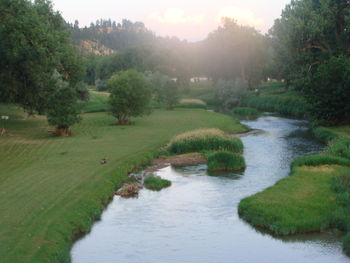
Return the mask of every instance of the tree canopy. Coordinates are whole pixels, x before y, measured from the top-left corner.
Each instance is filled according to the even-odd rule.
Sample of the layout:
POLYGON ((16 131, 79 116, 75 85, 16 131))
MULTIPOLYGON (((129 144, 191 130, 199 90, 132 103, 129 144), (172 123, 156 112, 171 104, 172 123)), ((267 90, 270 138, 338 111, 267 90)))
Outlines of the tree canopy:
POLYGON ((345 0, 309 0, 293 1, 283 10, 281 19, 277 19, 270 33, 275 52, 274 55, 275 66, 279 72, 280 78, 284 79, 287 85, 292 84, 294 88, 302 91, 312 106, 312 115, 315 120, 328 124, 350 122, 350 112, 348 106, 350 103, 350 98, 349 94, 350 84, 349 80, 347 76, 350 72, 348 66, 350 42, 350 37, 349 33, 350 25, 350 2, 345 0))
POLYGON ((71 43, 66 24, 59 13, 53 11, 51 2, 44 0, 35 0, 34 2, 27 0, 2 0, 0 3, 0 15, 1 19, 0 32, 0 102, 12 102, 20 104, 23 108, 29 112, 35 112, 44 113, 47 107, 48 99, 49 95, 54 92, 55 86, 50 85, 51 78, 56 70, 69 85, 74 86, 79 82, 82 77, 83 71, 80 59, 71 43))
POLYGON ((112 115, 118 119, 118 124, 130 124, 130 118, 133 117, 141 116, 149 112, 149 105, 151 100, 152 92, 152 88, 151 84, 148 80, 144 75, 133 70, 121 72, 116 74, 109 79, 107 83, 107 88, 111 93, 109 101, 110 106, 112 115))

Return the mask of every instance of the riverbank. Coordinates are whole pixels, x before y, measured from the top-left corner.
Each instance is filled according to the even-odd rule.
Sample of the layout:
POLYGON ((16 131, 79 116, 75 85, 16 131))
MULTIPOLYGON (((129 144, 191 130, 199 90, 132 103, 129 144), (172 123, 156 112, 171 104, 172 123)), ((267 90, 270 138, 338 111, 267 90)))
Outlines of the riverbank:
POLYGON ((290 162, 297 157, 319 151, 325 148, 317 141, 312 138, 306 122, 275 117, 264 116, 256 120, 243 122, 260 133, 244 133, 240 137, 245 147, 244 152, 247 168, 240 172, 209 173, 205 165, 185 167, 165 167, 154 174, 172 182, 172 186, 156 193, 145 189, 141 191, 137 199, 125 199, 117 196, 104 212, 100 221, 93 225, 92 231, 74 244, 71 253, 73 263, 117 262, 132 263, 136 262, 173 263, 181 261, 209 263, 216 262, 232 262, 232 258, 242 262, 258 262, 262 260, 268 262, 333 263, 343 263, 349 261, 342 253, 340 240, 328 233, 276 238, 260 232, 250 226, 238 217, 237 208, 239 201, 246 196, 262 191, 280 179, 288 176, 290 162))
POLYGON ((333 222, 336 212, 342 208, 342 203, 338 200, 334 185, 335 180, 341 176, 348 175, 350 164, 348 142, 350 135, 348 126, 326 128, 322 127, 316 127, 313 131, 316 137, 321 141, 328 144, 324 153, 317 155, 312 155, 298 158, 291 163, 291 175, 288 177, 279 181, 273 186, 259 193, 242 200, 239 205, 239 213, 241 217, 256 227, 260 227, 266 229, 275 234, 284 235, 313 232, 321 232, 327 229, 334 228, 333 222))
POLYGON ((136 124, 132 126, 113 126, 114 118, 104 113, 94 113, 84 114, 82 123, 73 128, 74 136, 66 138, 56 138, 47 134, 48 127, 44 118, 40 117, 27 118, 18 111, 12 115, 12 109, 8 109, 10 119, 6 125, 9 135, 0 137, 0 165, 1 169, 0 186, 0 199, 2 203, 0 227, 0 255, 3 262, 19 263, 26 262, 69 262, 69 253, 74 237, 89 230, 95 219, 99 218, 102 210, 109 201, 115 190, 127 180, 127 173, 150 162, 161 147, 177 134, 199 128, 218 128, 228 132, 239 133, 246 131, 245 127, 228 116, 197 109, 180 109, 173 111, 156 110, 150 116, 136 119, 136 124), (107 163, 103 165, 99 164, 102 158, 107 158, 107 163))

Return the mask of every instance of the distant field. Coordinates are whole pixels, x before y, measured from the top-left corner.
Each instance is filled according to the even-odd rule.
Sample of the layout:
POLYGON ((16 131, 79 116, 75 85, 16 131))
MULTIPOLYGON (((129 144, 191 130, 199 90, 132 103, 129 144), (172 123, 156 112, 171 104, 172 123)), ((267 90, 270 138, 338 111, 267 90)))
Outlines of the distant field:
POLYGON ((74 136, 63 138, 52 137, 46 131, 50 129, 44 117, 34 117, 28 118, 18 109, 12 114, 14 108, 0 104, 1 111, 10 114, 10 120, 5 125, 11 134, 0 137, 0 198, 1 202, 0 219, 0 262, 13 263, 23 263, 68 262, 73 233, 89 230, 92 223, 92 217, 97 217, 115 189, 126 179, 126 173, 136 166, 147 163, 162 145, 175 135, 192 129, 216 127, 231 132, 244 132, 245 128, 230 117, 199 109, 167 111, 156 110, 150 116, 136 119, 136 124, 132 126, 115 126, 113 117, 105 113, 90 113, 84 115, 82 123, 73 127, 74 136), (109 160, 106 165, 101 165, 99 161, 105 157, 109 160))

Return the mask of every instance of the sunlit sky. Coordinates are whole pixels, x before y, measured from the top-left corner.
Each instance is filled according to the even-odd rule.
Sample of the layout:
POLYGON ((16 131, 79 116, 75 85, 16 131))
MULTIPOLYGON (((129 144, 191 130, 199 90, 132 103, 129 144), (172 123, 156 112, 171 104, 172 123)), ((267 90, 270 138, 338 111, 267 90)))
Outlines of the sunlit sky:
POLYGON ((282 10, 291 0, 182 0, 124 0, 120 1, 114 0, 53 0, 55 10, 60 11, 63 16, 67 21, 72 22, 77 19, 80 23, 80 26, 88 25, 100 18, 111 19, 119 22, 125 18, 134 22, 139 21, 144 22, 146 26, 158 35, 165 36, 174 36, 191 41, 197 41, 205 38, 209 32, 217 28, 220 22, 222 16, 235 18, 241 24, 245 24, 253 26, 265 34, 273 24, 274 20, 280 16, 282 10))

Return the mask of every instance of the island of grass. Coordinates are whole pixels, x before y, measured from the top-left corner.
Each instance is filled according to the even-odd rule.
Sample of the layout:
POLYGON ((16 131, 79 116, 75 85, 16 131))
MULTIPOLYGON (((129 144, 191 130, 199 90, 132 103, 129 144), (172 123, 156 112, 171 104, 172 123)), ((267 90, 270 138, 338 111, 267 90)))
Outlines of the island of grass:
POLYGON ((159 191, 163 189, 171 186, 171 181, 154 176, 149 176, 151 177, 147 177, 144 181, 144 184, 145 188, 154 191, 159 191))
POLYGON ((230 152, 220 151, 221 152, 216 152, 208 156, 208 170, 212 172, 218 172, 222 171, 226 172, 233 171, 238 171, 244 169, 246 166, 243 156, 239 154, 230 152))
POLYGON ((6 124, 8 135, 0 136, 0 198, 1 202, 0 219, 0 248, 1 262, 21 263, 26 262, 68 262, 71 245, 77 235, 88 231, 95 219, 99 217, 103 209, 118 188, 127 181, 129 172, 150 162, 159 150, 164 145, 175 135, 195 129, 216 128, 232 133, 242 133, 247 129, 231 117, 199 109, 177 109, 173 111, 156 110, 149 116, 135 119, 135 126, 115 126, 113 117, 105 113, 93 113, 83 114, 83 122, 73 127, 74 136, 62 138, 53 137, 46 132, 50 129, 45 118, 41 116, 28 117, 19 109, 11 105, 0 104, 1 113, 10 117, 6 124), (99 164, 103 157, 109 161, 103 165, 99 164))
POLYGON ((218 129, 201 129, 181 134, 177 136, 171 141, 170 145, 167 150, 171 154, 181 154, 194 152, 211 151, 224 151, 222 150, 238 153, 243 153, 243 144, 240 139, 231 135, 227 135, 222 131, 218 129))

